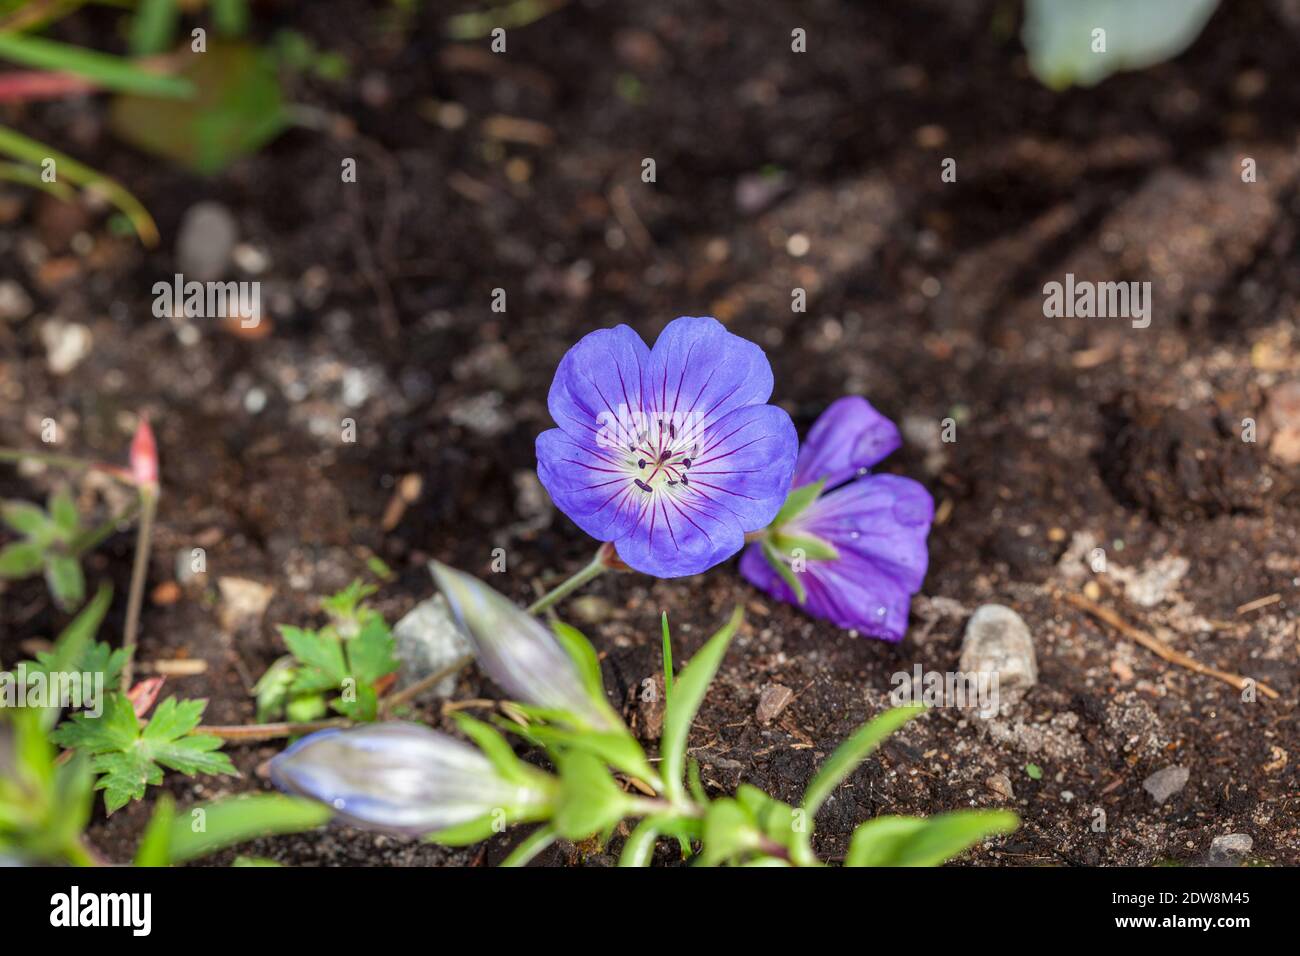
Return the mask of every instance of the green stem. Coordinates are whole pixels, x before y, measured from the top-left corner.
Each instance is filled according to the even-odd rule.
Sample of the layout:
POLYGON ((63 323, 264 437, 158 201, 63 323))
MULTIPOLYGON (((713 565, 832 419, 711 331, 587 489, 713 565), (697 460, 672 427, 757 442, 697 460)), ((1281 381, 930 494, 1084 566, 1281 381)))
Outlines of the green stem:
POLYGON ((26 460, 33 460, 60 467, 75 470, 87 470, 99 468, 99 464, 90 460, 54 453, 32 450, 0 448, 0 462, 20 463, 26 460))
POLYGON ((549 608, 594 579, 609 569, 605 559, 605 548, 601 548, 590 563, 566 580, 548 592, 527 608, 528 613, 537 614, 549 608))
POLYGON ((157 487, 140 486, 141 511, 137 532, 137 542, 130 585, 123 643, 123 648, 128 652, 121 676, 121 688, 125 692, 130 689, 133 673, 134 656, 151 544, 152 527, 157 505, 157 487))

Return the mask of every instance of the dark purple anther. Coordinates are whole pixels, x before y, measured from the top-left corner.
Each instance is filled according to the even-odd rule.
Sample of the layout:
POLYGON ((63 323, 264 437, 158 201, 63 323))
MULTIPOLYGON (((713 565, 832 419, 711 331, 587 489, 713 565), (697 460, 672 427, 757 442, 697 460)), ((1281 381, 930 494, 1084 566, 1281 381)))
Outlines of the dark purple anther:
POLYGON ((643 491, 647 493, 652 493, 652 487, 639 478, 634 480, 634 483, 643 491))

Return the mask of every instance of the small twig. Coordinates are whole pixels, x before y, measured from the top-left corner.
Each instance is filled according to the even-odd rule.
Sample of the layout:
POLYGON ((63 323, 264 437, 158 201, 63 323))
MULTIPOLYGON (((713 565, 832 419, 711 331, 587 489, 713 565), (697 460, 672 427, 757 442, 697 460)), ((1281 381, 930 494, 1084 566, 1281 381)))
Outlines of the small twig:
MULTIPOLYGON (((1068 603, 1100 620, 1167 661, 1195 672, 1218 679, 1240 690, 1246 689, 1248 679, 1204 664, 1174 649, 1162 640, 1130 624, 1112 610, 1075 593, 1058 592, 1059 596, 1068 603)), ((1254 686, 1269 699, 1276 699, 1280 696, 1278 692, 1261 681, 1254 681, 1254 686)))
POLYGON ((1276 593, 1250 601, 1236 608, 1236 615, 1242 615, 1271 605, 1280 602, 1281 598, 1280 593, 1276 593))
POLYGON ((401 690, 384 698, 381 702, 381 716, 385 716, 395 708, 410 702, 448 677, 457 672, 474 660, 473 655, 466 655, 445 666, 436 672, 401 690))
POLYGON ((243 742, 254 742, 312 733, 318 731, 333 728, 340 728, 352 726, 352 721, 345 718, 333 718, 319 721, 294 723, 289 722, 245 725, 198 725, 191 733, 217 736, 230 741, 243 742))

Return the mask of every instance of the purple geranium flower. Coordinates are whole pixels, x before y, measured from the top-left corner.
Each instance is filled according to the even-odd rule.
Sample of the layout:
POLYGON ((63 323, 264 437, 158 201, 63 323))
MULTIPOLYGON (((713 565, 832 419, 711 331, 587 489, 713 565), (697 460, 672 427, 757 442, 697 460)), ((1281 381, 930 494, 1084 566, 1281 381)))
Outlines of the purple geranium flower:
POLYGON ((866 472, 902 444, 896 426, 861 397, 849 396, 835 401, 814 424, 800 453, 789 500, 761 543, 751 546, 741 558, 740 569, 747 579, 778 599, 802 605, 810 614, 882 639, 898 642, 906 631, 911 597, 923 583, 928 564, 927 538, 934 511, 932 497, 919 482, 900 476, 866 472))
POLYGON ((778 512, 789 489, 797 452, 797 435, 788 414, 767 402, 774 384, 771 368, 762 348, 727 331, 711 317, 681 317, 668 324, 651 350, 628 325, 589 333, 569 350, 559 365, 548 398, 549 411, 559 427, 540 434, 536 443, 539 477, 557 506, 590 536, 614 544, 622 561, 638 571, 665 578, 700 573, 740 551, 746 533, 766 527, 778 512))

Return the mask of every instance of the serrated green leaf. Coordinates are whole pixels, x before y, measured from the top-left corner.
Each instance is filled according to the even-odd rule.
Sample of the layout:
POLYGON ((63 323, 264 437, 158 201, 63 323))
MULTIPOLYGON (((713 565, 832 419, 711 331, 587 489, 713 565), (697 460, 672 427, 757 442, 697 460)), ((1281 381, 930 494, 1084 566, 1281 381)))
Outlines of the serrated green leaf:
POLYGON ((49 513, 61 539, 65 541, 70 541, 78 534, 81 529, 80 517, 73 499, 66 488, 61 488, 51 495, 47 504, 49 513))
POLYGON ((14 531, 27 537, 39 541, 43 540, 48 541, 56 529, 54 522, 40 507, 29 502, 18 500, 13 500, 0 503, 0 520, 14 531))
POLYGON ((0 578, 9 579, 19 579, 31 576, 43 568, 44 551, 37 545, 29 541, 14 542, 0 550, 0 578))
POLYGON ((810 824, 823 803, 833 790, 849 776, 883 740, 913 718, 924 712, 924 706, 907 706, 888 710, 861 727, 837 748, 822 765, 806 789, 802 805, 807 814, 810 824))
POLYGON ((189 733, 199 722, 207 701, 180 701, 170 697, 156 707, 153 717, 142 731, 129 699, 119 691, 106 696, 102 715, 98 719, 81 712, 56 728, 50 738, 60 745, 93 755, 92 766, 100 776, 95 788, 104 790, 106 809, 110 814, 131 800, 143 797, 146 786, 162 783, 162 766, 189 775, 200 773, 239 775, 227 756, 216 751, 222 744, 221 738, 209 735, 193 735, 189 733))
POLYGON ((356 722, 370 722, 376 720, 378 715, 378 697, 374 688, 370 685, 355 682, 353 677, 345 680, 355 683, 355 686, 341 697, 330 702, 330 706, 339 713, 356 722))
POLYGON ((47 554, 45 560, 45 577, 47 585, 56 604, 61 610, 71 611, 80 606, 85 596, 85 580, 79 560, 72 556, 47 554))
POLYGON ((665 794, 671 802, 678 803, 684 798, 683 779, 688 735, 695 716, 731 640, 743 619, 743 609, 738 606, 728 621, 697 653, 682 671, 674 685, 674 694, 666 707, 661 742, 662 771, 665 794))
MULTIPOLYGON (((104 687, 114 687, 129 654, 125 649, 112 650, 104 643, 93 639, 111 602, 112 588, 106 585, 101 587, 93 598, 61 633, 50 651, 38 653, 35 666, 47 674, 72 672, 89 673, 104 672, 104 687)), ((47 708, 43 717, 45 725, 50 727, 57 718, 59 708, 47 708)))
POLYGON ((1013 832, 1020 822, 1015 814, 1007 811, 968 810, 942 814, 929 818, 893 816, 878 817, 861 825, 855 830, 845 862, 846 866, 860 867, 875 866, 901 866, 920 867, 937 866, 991 836, 1013 832))
POLYGON ((291 695, 285 706, 285 714, 287 719, 292 722, 303 723, 316 720, 324 716, 328 711, 328 705, 324 695, 319 693, 291 695))
POLYGON ((387 625, 379 615, 375 614, 368 617, 358 634, 346 642, 346 650, 350 673, 359 683, 372 684, 381 678, 398 670, 401 664, 396 655, 396 642, 387 625))
POLYGON ((256 699, 256 718, 259 723, 266 722, 285 714, 290 688, 296 678, 296 665, 291 654, 277 658, 252 688, 256 699))
POLYGON ((291 687, 296 692, 338 690, 348 675, 348 670, 341 642, 338 637, 329 632, 309 631, 281 624, 280 632, 289 650, 301 664, 291 687))

